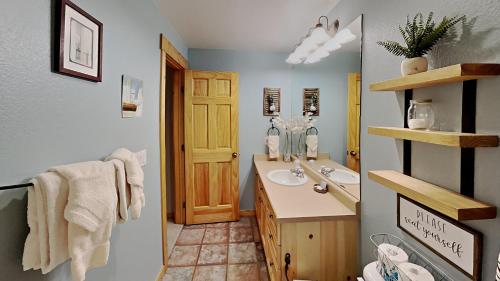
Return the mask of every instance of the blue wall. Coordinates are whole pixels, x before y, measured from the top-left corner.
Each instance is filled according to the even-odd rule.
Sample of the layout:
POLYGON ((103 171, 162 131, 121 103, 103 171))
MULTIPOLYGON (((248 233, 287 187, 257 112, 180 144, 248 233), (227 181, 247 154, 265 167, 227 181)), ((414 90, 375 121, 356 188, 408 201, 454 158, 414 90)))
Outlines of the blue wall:
MULTIPOLYGON (((87 275, 87 281, 119 280, 123 281, 154 280, 162 265, 161 234, 159 126, 160 61, 159 36, 163 32, 183 54, 187 56, 187 49, 180 38, 151 1, 119 0, 74 0, 76 4, 103 23, 103 82, 95 83, 65 76, 51 72, 51 47, 53 0, 35 0, 13 1, 1 0, 0 8, 0 185, 20 183, 55 165, 100 159, 121 146, 134 150, 148 149, 148 163, 144 168, 146 205, 139 220, 116 226, 113 230, 108 266, 92 270, 87 275), (144 110, 142 118, 121 119, 121 77, 123 73, 144 80, 144 110)), ((37 280, 64 281, 71 280, 69 261, 45 276, 39 271, 22 271, 21 260, 27 231, 26 216, 26 188, 0 192, 0 280, 12 280, 33 281, 37 280)))

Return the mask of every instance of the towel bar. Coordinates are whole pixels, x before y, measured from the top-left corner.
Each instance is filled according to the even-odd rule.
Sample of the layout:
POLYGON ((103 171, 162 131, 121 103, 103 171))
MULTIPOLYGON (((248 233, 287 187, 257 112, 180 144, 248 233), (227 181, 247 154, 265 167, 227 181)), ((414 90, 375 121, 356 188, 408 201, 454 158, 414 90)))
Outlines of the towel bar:
POLYGON ((33 183, 26 183, 24 184, 13 185, 7 186, 0 186, 0 191, 3 190, 8 190, 13 189, 26 187, 33 186, 33 183))

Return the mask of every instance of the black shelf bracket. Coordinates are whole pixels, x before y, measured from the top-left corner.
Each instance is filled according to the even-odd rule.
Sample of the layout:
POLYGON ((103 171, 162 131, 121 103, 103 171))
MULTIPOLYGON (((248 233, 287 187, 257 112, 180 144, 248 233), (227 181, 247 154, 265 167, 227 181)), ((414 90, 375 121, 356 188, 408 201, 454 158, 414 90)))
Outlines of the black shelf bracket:
MULTIPOLYGON (((408 176, 411 176, 412 172, 411 173, 412 155, 412 142, 409 140, 403 140, 403 173, 408 176)), ((404 99, 404 128, 408 128, 408 110, 410 106, 410 102, 413 98, 413 89, 407 89, 405 90, 404 99)))
MULTIPOLYGON (((477 85, 477 80, 463 81, 462 96, 462 108, 461 131, 465 133, 476 133, 476 107, 477 85)), ((474 198, 474 182, 475 174, 474 170, 475 164, 475 148, 461 148, 460 179, 460 194, 473 198, 474 198)))

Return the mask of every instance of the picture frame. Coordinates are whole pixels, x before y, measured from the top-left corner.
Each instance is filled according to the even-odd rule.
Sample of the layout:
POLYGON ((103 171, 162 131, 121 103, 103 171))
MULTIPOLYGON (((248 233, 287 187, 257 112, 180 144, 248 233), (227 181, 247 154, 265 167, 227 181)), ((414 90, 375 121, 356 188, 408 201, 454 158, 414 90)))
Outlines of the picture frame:
POLYGON ((265 87, 263 93, 263 115, 266 116, 275 116, 280 113, 281 107, 281 88, 273 88, 265 87), (274 108, 271 108, 271 104, 274 105, 274 108), (270 110, 273 109, 275 110, 270 110))
POLYGON ((403 195, 397 194, 397 226, 404 232, 425 246, 461 272, 473 280, 481 280, 481 274, 483 235, 479 232, 459 222, 445 216, 434 210, 403 195), (461 252, 461 256, 457 255, 458 248, 461 252), (454 252, 450 245, 454 246, 454 252), (440 240, 437 242, 436 237, 440 240), (445 240, 447 244, 443 244, 445 240), (442 246, 447 245, 447 247, 442 246))
POLYGON ((308 113, 312 116, 319 116, 320 114, 320 89, 318 88, 304 88, 303 91, 303 112, 304 114, 308 113), (311 110, 311 104, 313 107, 316 110, 311 110))
POLYGON ((58 0, 56 7, 54 54, 54 60, 55 72, 62 74, 95 82, 102 82, 102 56, 103 34, 103 24, 72 2, 68 0, 58 0))
POLYGON ((122 75, 122 107, 122 118, 130 118, 141 117, 143 112, 143 81, 139 79, 132 77, 128 75, 122 75))

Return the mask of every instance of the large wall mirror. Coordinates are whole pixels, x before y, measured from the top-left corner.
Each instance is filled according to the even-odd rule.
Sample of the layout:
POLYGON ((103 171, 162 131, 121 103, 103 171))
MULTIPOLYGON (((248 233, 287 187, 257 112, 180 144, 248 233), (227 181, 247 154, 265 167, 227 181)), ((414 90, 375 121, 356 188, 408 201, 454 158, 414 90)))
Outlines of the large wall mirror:
POLYGON ((323 176, 340 187, 359 200, 360 196, 359 174, 361 153, 359 147, 361 89, 362 15, 347 25, 341 24, 339 30, 347 28, 355 35, 355 39, 342 45, 340 49, 331 52, 329 56, 316 63, 294 65, 292 71, 291 112, 292 116, 302 115, 306 112, 310 112, 310 118, 316 119, 314 127, 305 134, 295 134, 292 139, 292 155, 298 155, 304 164, 318 172, 323 171, 323 176), (317 159, 308 159, 307 151, 308 141, 313 145, 317 138, 317 159), (318 135, 314 137, 307 139, 309 135, 318 135))

